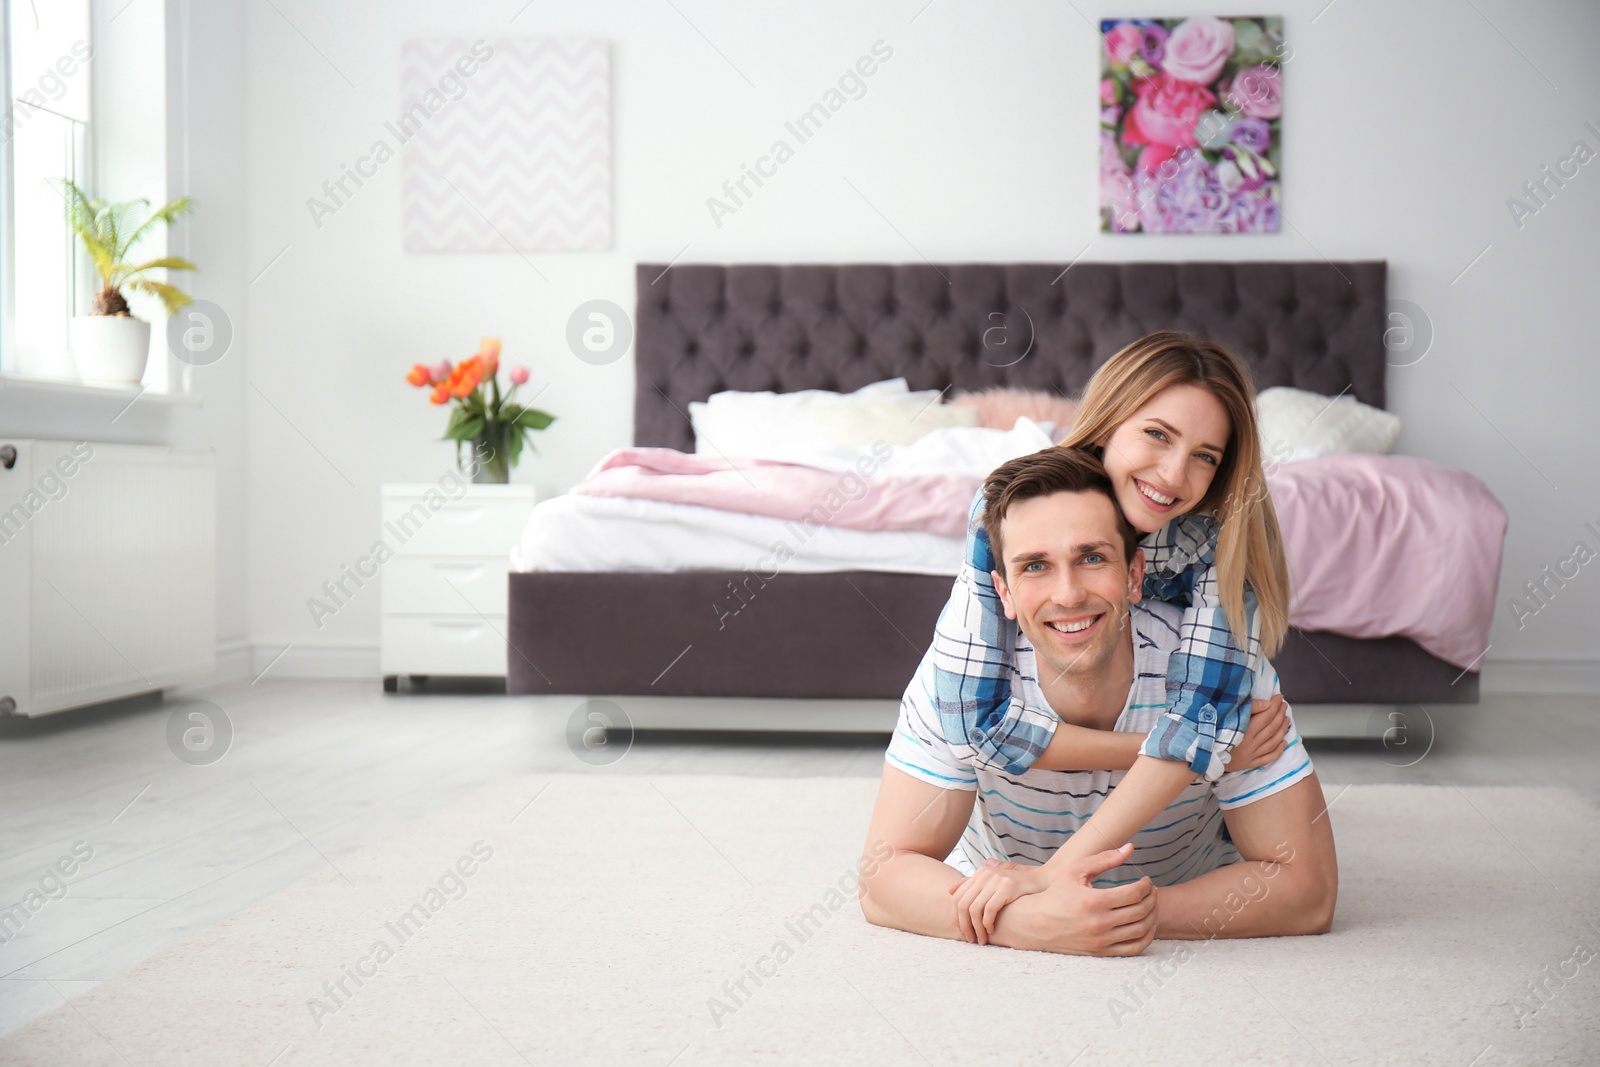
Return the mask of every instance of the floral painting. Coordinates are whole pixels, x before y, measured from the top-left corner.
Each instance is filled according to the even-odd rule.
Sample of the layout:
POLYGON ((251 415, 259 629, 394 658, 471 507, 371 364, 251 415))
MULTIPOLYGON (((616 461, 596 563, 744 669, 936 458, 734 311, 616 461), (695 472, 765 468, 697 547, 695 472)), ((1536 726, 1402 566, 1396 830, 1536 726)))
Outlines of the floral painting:
POLYGON ((1100 214, 1102 231, 1160 233, 1267 233, 1279 231, 1281 110, 1281 64, 1285 56, 1281 17, 1192 17, 1180 19, 1107 19, 1102 21, 1100 214))

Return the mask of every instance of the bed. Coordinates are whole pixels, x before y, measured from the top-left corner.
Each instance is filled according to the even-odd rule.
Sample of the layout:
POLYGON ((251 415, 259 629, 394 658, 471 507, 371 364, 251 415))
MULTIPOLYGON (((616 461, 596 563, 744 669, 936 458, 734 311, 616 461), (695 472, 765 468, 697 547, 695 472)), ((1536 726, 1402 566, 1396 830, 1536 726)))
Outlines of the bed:
MULTIPOLYGON (((638 265, 633 444, 693 451, 688 405, 719 391, 826 389, 843 392, 899 375, 915 390, 1004 386, 1078 394, 1096 367, 1129 342, 1157 328, 1184 329, 1224 344, 1248 363, 1259 387, 1291 386, 1333 397, 1347 394, 1379 409, 1385 405, 1386 264, 1381 261, 1266 262, 767 265, 638 265)), ((509 576, 508 692, 597 696, 743 697, 824 700, 898 700, 924 652, 951 585, 949 576, 864 570, 782 574, 755 587, 738 571, 694 570, 662 573, 530 571, 509 576), (720 607, 741 580, 747 590, 736 618, 720 607)), ((1368 639, 1294 630, 1275 660, 1285 693, 1298 703, 1362 709, 1478 701, 1478 677, 1400 637, 1368 639)))

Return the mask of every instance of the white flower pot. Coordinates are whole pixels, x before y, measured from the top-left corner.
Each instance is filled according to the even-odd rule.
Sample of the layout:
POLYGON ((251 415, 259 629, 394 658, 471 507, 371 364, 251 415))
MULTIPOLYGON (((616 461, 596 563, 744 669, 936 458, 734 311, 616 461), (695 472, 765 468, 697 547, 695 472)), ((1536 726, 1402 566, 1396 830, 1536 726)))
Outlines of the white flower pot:
POLYGON ((75 316, 70 323, 70 341, 79 376, 86 383, 125 385, 139 385, 143 377, 149 352, 151 327, 148 322, 128 316, 75 316))

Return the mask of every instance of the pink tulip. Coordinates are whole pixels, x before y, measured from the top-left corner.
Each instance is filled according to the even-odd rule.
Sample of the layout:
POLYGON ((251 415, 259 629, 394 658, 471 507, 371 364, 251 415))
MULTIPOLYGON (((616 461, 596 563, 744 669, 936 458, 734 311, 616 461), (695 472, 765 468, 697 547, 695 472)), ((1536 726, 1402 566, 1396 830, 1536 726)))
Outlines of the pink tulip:
POLYGON ((450 361, 444 360, 432 367, 431 372, 435 383, 441 382, 448 378, 451 372, 452 367, 450 361))
POLYGON ((510 381, 515 385, 519 386, 526 384, 529 379, 529 372, 527 368, 522 366, 517 366, 512 369, 509 374, 510 381))

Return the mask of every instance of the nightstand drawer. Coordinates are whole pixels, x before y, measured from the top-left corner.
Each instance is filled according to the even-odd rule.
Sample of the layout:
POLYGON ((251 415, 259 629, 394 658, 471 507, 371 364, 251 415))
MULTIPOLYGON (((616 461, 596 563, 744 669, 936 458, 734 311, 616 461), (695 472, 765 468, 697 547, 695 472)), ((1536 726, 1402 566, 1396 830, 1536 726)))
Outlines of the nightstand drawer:
POLYGON ((484 676, 505 676, 507 663, 506 622, 505 616, 490 616, 486 619, 473 615, 395 616, 385 615, 381 622, 381 672, 386 675, 402 674, 484 676))
POLYGON ((383 538, 399 555, 474 556, 509 557, 511 549, 520 539, 533 506, 531 493, 527 499, 516 500, 475 498, 471 495, 439 505, 439 497, 434 497, 435 509, 423 498, 386 496, 383 501, 383 538))
POLYGON ((506 615, 509 557, 503 554, 495 557, 443 557, 397 556, 384 566, 382 588, 382 610, 384 614, 465 614, 506 615))

